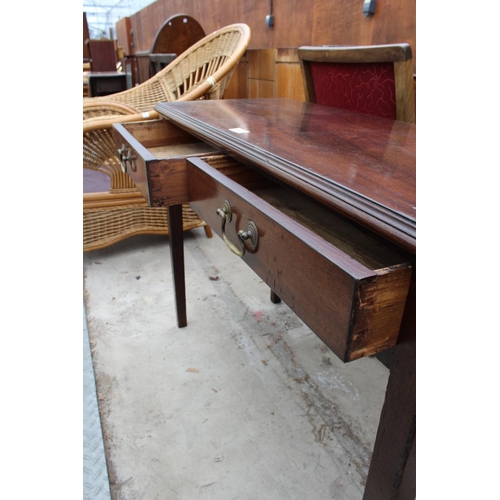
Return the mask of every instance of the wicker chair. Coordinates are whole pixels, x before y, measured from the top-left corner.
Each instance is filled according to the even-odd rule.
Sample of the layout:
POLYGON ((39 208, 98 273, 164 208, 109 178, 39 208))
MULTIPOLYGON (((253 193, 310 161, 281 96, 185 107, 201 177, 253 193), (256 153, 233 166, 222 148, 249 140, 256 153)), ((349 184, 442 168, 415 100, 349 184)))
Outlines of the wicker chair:
MULTIPOLYGON (((150 207, 129 176, 123 173, 112 136, 112 124, 159 118, 159 114, 152 107, 159 102, 186 101, 201 99, 221 99, 229 82, 234 69, 247 48, 250 38, 250 28, 244 24, 234 24, 216 31, 196 43, 161 71, 141 85, 119 93, 101 97, 84 98, 83 111, 83 168, 106 174, 110 179, 110 188, 107 192, 83 193, 83 252, 103 248, 136 234, 168 234, 167 210, 163 207, 150 207)), ((188 230, 198 227, 204 227, 208 237, 212 236, 210 229, 187 204, 183 208, 183 229, 188 230)))

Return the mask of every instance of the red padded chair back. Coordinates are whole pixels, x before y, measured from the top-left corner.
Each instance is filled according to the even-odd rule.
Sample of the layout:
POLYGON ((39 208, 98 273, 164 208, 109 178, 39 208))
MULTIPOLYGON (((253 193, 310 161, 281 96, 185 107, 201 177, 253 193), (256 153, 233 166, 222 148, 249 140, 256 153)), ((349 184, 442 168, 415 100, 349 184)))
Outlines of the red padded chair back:
POLYGON ((329 106, 392 119, 396 120, 396 101, 394 67, 393 63, 358 63, 354 64, 311 62, 310 66, 315 95, 317 103, 329 106))
POLYGON ((415 123, 415 100, 412 55, 409 43, 363 46, 309 46, 299 47, 298 52, 304 84, 305 93, 307 101, 356 112, 397 120, 415 123))

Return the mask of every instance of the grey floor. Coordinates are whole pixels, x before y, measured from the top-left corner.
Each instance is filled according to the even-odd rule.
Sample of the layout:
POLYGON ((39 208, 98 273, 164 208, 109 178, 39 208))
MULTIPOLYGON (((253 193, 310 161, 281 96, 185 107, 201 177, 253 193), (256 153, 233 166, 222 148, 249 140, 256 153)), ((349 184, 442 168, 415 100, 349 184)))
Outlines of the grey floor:
POLYGON ((101 423, 98 405, 96 385, 91 352, 91 348, 85 311, 84 309, 83 318, 83 431, 83 500, 110 500, 110 489, 101 423))
POLYGON ((216 236, 209 240, 201 228, 185 233, 185 249, 188 326, 180 330, 176 325, 168 240, 159 236, 138 236, 100 251, 84 254, 84 300, 111 498, 115 500, 267 499, 320 500, 361 500, 389 371, 373 357, 342 364, 285 304, 271 304, 267 286, 216 236))

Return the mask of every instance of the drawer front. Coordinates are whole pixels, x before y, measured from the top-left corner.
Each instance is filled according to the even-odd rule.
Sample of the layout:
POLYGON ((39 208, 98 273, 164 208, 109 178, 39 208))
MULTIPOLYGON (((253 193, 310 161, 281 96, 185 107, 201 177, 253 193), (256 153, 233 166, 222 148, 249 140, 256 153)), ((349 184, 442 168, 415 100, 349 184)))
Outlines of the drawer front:
POLYGON ((122 164, 150 206, 165 206, 186 203, 188 200, 185 158, 192 156, 203 156, 215 153, 216 149, 200 141, 168 121, 164 120, 149 121, 118 124, 113 124, 113 139, 122 164))
POLYGON ((147 161, 153 161, 146 149, 132 137, 127 137, 128 134, 121 135, 120 131, 113 130, 113 136, 115 147, 124 171, 129 175, 149 205, 152 205, 148 182, 147 171, 147 161))
POLYGON ((389 266, 374 271, 262 199, 257 195, 210 166, 207 162, 200 159, 187 159, 188 187, 190 204, 197 213, 219 236, 227 238, 236 251, 246 245, 242 258, 256 273, 311 329, 341 360, 349 361, 368 355, 373 355, 396 344, 412 273, 411 265, 406 263, 389 266), (252 236, 243 242, 237 235, 240 230, 249 233, 258 232, 257 248, 252 249, 252 236), (232 220, 223 224, 223 219, 220 215, 226 199, 231 206, 232 220))

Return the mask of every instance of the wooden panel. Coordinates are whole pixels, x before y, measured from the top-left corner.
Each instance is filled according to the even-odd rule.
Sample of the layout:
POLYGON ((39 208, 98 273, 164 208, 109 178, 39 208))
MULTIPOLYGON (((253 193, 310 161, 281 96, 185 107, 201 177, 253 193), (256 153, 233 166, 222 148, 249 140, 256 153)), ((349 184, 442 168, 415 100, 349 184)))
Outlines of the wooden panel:
POLYGON ((96 72, 116 71, 117 60, 115 44, 114 40, 88 40, 87 43, 89 51, 91 67, 91 71, 96 72))
POLYGON ((412 60, 394 63, 396 90, 396 95, 398 114, 397 119, 413 123, 416 121, 415 82, 412 72, 412 60))
POLYGON ((276 62, 291 63, 298 63, 299 61, 298 51, 297 47, 289 47, 287 48, 278 48, 276 51, 276 62))
POLYGON ((270 98, 275 96, 275 69, 276 49, 263 49, 261 50, 251 50, 247 51, 249 63, 249 98, 270 98))
POLYGON ((232 78, 228 86, 225 91, 224 96, 225 99, 245 98, 249 97, 248 64, 248 60, 245 55, 237 65, 233 72, 232 78))
POLYGON ((149 57, 149 53, 145 50, 135 54, 136 67, 137 71, 137 75, 136 75, 138 83, 142 83, 148 80, 150 76, 149 75, 149 68, 150 64, 149 57))
POLYGON ((249 98, 270 98, 274 97, 275 87, 274 81, 261 80, 249 79, 249 98))
MULTIPOLYGON (((273 14, 275 18, 275 25, 273 29, 273 38, 271 41, 273 47, 296 47, 307 44, 312 35, 312 28, 315 15, 315 7, 317 0, 306 1, 304 0, 287 0, 287 2, 274 2, 273 9, 273 14)), ((261 35, 261 19, 255 19, 255 27, 258 32, 254 41, 256 48, 267 48, 266 41, 261 35)), ((330 3, 334 0, 328 0, 323 3, 330 3)), ((251 44, 250 48, 255 47, 251 44)))
POLYGON ((116 24, 117 45, 123 48, 125 57, 126 56, 132 55, 134 52, 133 42, 130 31, 131 31, 131 24, 130 17, 126 17, 119 20, 116 24))
POLYGON ((269 13, 269 2, 228 2, 224 0, 213 0, 209 2, 199 2, 199 0, 158 0, 131 16, 132 27, 137 50, 149 50, 155 35, 162 23, 169 17, 176 14, 184 13, 193 17, 199 21, 205 32, 209 33, 228 24, 243 22, 249 25, 252 31, 249 49, 269 49, 279 47, 297 47, 303 45, 342 44, 351 45, 396 43, 407 42, 412 46, 415 66, 416 62, 416 0, 377 0, 375 15, 366 18, 362 12, 363 2, 356 0, 290 0, 285 3, 274 3, 273 10, 276 25, 272 28, 266 27, 265 18, 269 13))
POLYGON ((138 74, 136 58, 133 56, 126 56, 122 61, 122 66, 127 75, 127 82, 128 88, 134 87, 138 82, 138 74))
POLYGON ((373 44, 398 43, 405 42, 411 45, 413 56, 413 67, 415 73, 417 55, 416 32, 416 0, 377 0, 377 11, 372 21, 373 26, 372 31, 372 35, 369 42, 373 44), (397 18, 397 22, 393 21, 397 18))
MULTIPOLYGON (((352 0, 344 0, 320 1, 316 0, 314 3, 314 19, 312 25, 310 45, 339 45, 343 44, 347 45, 366 44, 370 34, 366 32, 369 28, 373 18, 365 18, 362 13, 363 2, 352 0)), ((377 7, 380 7, 380 3, 385 0, 377 0, 377 7)))
POLYGON ((302 81, 302 76, 300 66, 299 62, 295 63, 276 63, 276 97, 287 97, 298 100, 305 101, 305 94, 302 81))
POLYGON ((305 101, 305 95, 302 82, 302 76, 298 54, 298 50, 295 46, 290 48, 278 48, 276 52, 276 78, 275 89, 276 97, 287 97, 298 100, 305 101))
POLYGON ((268 49, 264 50, 253 50, 248 51, 249 69, 249 78, 274 81, 275 79, 275 68, 276 50, 272 49, 268 49))
POLYGON ((156 34, 153 44, 151 48, 151 53, 157 54, 174 53, 178 56, 206 35, 198 21, 190 16, 183 15, 179 15, 168 18, 156 34))
MULTIPOLYGON (((407 42, 413 49, 413 73, 416 73, 416 0, 378 0, 375 15, 366 18, 362 12, 363 3, 358 0, 292 0, 274 5, 275 26, 271 28, 265 25, 265 18, 269 13, 269 5, 263 2, 228 2, 221 0, 213 0, 209 3, 196 0, 158 0, 131 16, 130 21, 133 34, 131 42, 134 51, 149 50, 160 26, 169 17, 181 13, 191 16, 199 21, 206 34, 229 24, 243 22, 249 25, 252 31, 248 53, 254 52, 249 71, 251 79, 276 81, 271 95, 270 86, 255 82, 245 82, 241 77, 227 90, 229 98, 240 98, 272 95, 302 99, 303 85, 296 77, 296 70, 291 67, 278 70, 274 62, 286 62, 286 52, 273 58, 268 50, 282 47, 296 48, 303 45, 370 45, 407 42), (288 84, 284 78, 289 76, 293 79, 288 84), (276 75, 280 70, 281 78, 276 75)), ((125 47, 122 37, 117 25, 119 44, 125 47)))
POLYGON ((277 50, 276 63, 276 89, 275 91, 276 97, 287 97, 301 101, 305 101, 304 87, 302 83, 302 73, 300 69, 299 56, 296 48, 282 48, 277 50))

